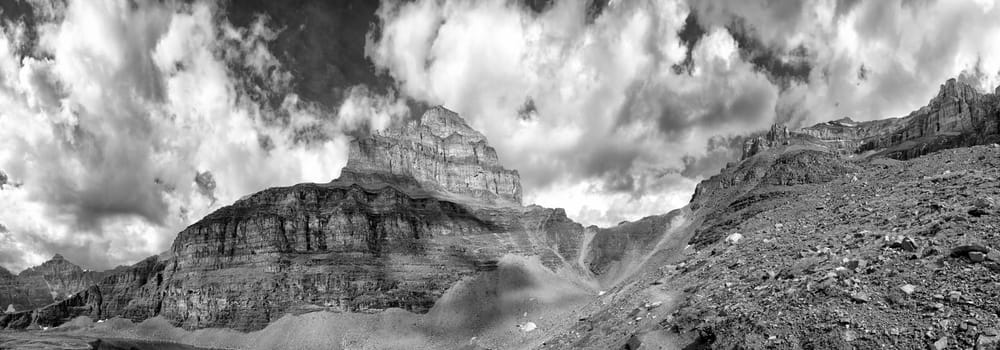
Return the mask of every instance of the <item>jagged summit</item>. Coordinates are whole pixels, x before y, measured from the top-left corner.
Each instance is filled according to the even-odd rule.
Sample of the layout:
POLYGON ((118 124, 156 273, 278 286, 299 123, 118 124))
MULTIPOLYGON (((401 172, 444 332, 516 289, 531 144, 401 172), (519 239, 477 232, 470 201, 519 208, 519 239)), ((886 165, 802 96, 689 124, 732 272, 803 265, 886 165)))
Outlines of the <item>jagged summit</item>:
POLYGON ((344 171, 355 173, 378 173, 413 177, 425 190, 436 193, 446 198, 458 197, 478 202, 493 204, 521 204, 522 189, 517 171, 504 168, 500 163, 496 151, 488 144, 484 135, 468 126, 458 114, 439 106, 429 109, 419 118, 354 141, 350 144, 349 159, 344 171))
POLYGON ((426 128, 435 135, 441 138, 447 138, 453 134, 457 134, 471 141, 486 141, 485 135, 470 127, 461 116, 456 113, 441 106, 436 106, 427 110, 415 123, 411 123, 411 126, 415 124, 426 128))
POLYGON ((766 149, 782 145, 788 145, 791 134, 786 126, 778 124, 774 124, 767 132, 758 135, 750 137, 744 142, 741 159, 746 159, 766 149))

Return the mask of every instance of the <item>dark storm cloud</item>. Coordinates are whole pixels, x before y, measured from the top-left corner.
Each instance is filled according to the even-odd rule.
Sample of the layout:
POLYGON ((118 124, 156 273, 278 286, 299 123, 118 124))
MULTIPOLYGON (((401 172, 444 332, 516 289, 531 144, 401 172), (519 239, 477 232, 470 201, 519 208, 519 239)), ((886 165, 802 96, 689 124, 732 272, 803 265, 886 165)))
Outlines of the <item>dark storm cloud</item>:
POLYGON ((758 69, 766 73, 775 83, 784 88, 795 82, 807 83, 812 69, 807 48, 799 46, 787 51, 765 45, 757 36, 753 28, 747 26, 744 20, 737 18, 732 24, 727 27, 730 33, 737 42, 742 59, 751 63, 758 69))
MULTIPOLYGON (((376 92, 383 93, 391 86, 391 80, 383 75, 377 75, 371 63, 365 56, 365 40, 369 30, 377 30, 375 13, 381 1, 361 0, 331 1, 319 0, 298 0, 293 2, 264 0, 240 1, 228 2, 224 14, 236 27, 251 27, 261 15, 266 15, 270 26, 278 29, 275 39, 267 42, 267 49, 275 54, 292 76, 294 90, 303 100, 317 103, 322 108, 327 111, 335 110, 347 98, 348 88, 357 85, 364 85, 376 92)), ((281 104, 283 96, 276 96, 269 101, 274 110, 281 104)))
POLYGON ((216 199, 214 193, 217 185, 215 181, 214 177, 210 171, 206 171, 202 172, 198 172, 194 178, 194 181, 198 187, 199 192, 209 198, 213 201, 216 199))
POLYGON ((684 61, 673 65, 675 73, 679 74, 684 73, 691 74, 694 67, 694 62, 692 56, 692 52, 695 46, 698 42, 705 34, 705 30, 698 21, 697 17, 697 13, 692 11, 688 15, 682 30, 677 34, 681 41, 687 49, 684 61))

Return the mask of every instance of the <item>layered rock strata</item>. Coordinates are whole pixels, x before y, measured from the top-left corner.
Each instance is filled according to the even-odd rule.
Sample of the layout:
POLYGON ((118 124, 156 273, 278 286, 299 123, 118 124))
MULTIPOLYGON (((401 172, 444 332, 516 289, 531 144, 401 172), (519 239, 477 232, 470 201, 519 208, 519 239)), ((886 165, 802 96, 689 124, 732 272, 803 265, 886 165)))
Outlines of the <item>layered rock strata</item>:
MULTIPOLYGON (((418 120, 353 142, 349 161, 340 178, 326 184, 305 184, 264 190, 221 208, 179 233, 169 252, 112 272, 97 285, 64 301, 36 310, 32 321, 43 326, 56 325, 83 314, 98 320, 118 316, 139 320, 159 315, 184 328, 224 327, 242 330, 257 330, 286 314, 323 310, 342 312, 376 312, 394 307, 420 313, 428 311, 445 291, 461 279, 497 268, 497 261, 506 254, 537 256, 547 268, 587 279, 592 273, 581 254, 593 254, 585 244, 586 229, 566 217, 564 210, 520 205, 521 189, 516 171, 504 169, 482 135, 468 127, 455 113, 434 107, 418 120)), ((598 258, 598 264, 612 264, 614 256, 598 258)))
POLYGON ((982 93, 970 85, 951 79, 940 87, 939 93, 925 106, 902 118, 898 118, 855 123, 839 121, 821 124, 801 129, 800 133, 814 137, 826 143, 842 153, 857 153, 873 151, 895 159, 909 159, 941 149, 996 142, 1000 139, 1000 95, 996 93, 982 93))
POLYGON ((875 154, 901 160, 909 159, 943 149, 996 142, 1000 141, 1000 95, 996 93, 982 93, 970 85, 951 79, 940 87, 939 93, 928 104, 904 117, 859 122, 846 118, 818 124, 793 131, 779 125, 772 126, 770 130, 748 137, 744 142, 741 160, 749 158, 770 148, 793 145, 818 146, 837 154, 875 154))
POLYGON ((417 180, 423 188, 440 194, 470 197, 476 200, 521 204, 522 191, 517 171, 503 168, 494 149, 488 145, 485 136, 468 126, 459 115, 442 107, 433 107, 419 118, 405 123, 402 127, 391 129, 351 142, 349 160, 346 169, 362 172, 386 172, 397 175, 410 176, 417 180))

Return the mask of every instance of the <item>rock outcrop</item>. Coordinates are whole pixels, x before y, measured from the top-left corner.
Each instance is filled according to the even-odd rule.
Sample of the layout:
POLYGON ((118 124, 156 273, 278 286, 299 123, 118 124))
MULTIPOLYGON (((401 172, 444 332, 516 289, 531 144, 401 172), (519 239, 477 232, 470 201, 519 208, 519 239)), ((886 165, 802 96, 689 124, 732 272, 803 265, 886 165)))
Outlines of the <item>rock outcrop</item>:
POLYGON ((455 113, 442 107, 435 107, 430 109, 419 118, 408 122, 398 128, 393 128, 351 142, 349 160, 346 169, 364 173, 381 172, 412 177, 418 181, 423 188, 446 198, 460 196, 488 202, 507 202, 517 205, 521 204, 522 189, 517 171, 505 169, 500 163, 496 151, 488 145, 486 138, 479 132, 469 127, 462 118, 455 113))
POLYGON ((757 154, 767 149, 783 145, 788 145, 790 141, 791 135, 787 127, 781 125, 775 124, 766 132, 755 136, 751 136, 744 142, 741 159, 745 159, 757 154))
POLYGON ((798 132, 813 137, 842 153, 876 152, 895 159, 909 159, 942 149, 989 143, 1000 140, 1000 96, 996 93, 982 93, 970 85, 951 79, 940 87, 939 93, 925 106, 904 117, 862 122, 855 122, 845 119, 804 128, 798 132))

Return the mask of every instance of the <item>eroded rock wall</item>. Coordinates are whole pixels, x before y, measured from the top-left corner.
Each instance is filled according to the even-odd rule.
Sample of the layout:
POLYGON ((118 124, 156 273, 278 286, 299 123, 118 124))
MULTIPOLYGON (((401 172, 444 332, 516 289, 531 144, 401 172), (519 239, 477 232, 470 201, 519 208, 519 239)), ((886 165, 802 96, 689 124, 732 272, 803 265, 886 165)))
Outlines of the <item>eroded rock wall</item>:
POLYGON ((346 169, 362 172, 385 172, 413 177, 427 190, 448 194, 454 194, 488 202, 508 202, 517 205, 521 204, 522 191, 517 171, 503 168, 494 149, 488 145, 485 136, 471 128, 457 114, 442 107, 434 107, 425 112, 420 118, 352 142, 350 146, 349 159, 346 169))

